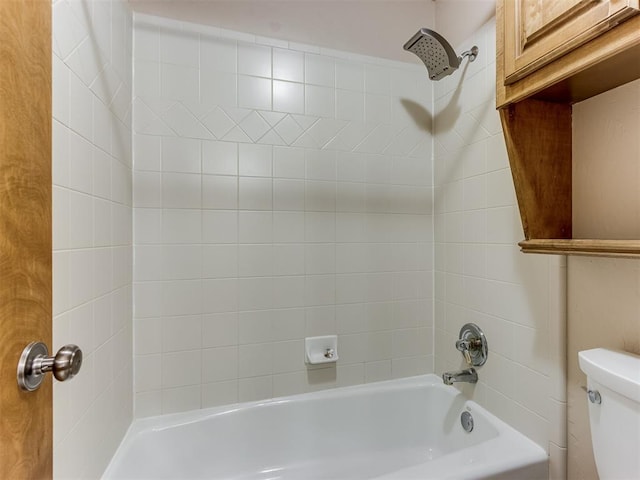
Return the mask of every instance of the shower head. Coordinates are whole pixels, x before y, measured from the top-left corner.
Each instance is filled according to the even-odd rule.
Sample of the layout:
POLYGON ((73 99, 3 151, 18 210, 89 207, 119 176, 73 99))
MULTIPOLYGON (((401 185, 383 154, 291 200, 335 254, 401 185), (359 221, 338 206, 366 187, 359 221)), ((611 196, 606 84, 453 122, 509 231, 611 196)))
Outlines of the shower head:
POLYGON ((426 67, 431 80, 439 80, 444 77, 451 74, 458 69, 463 57, 468 56, 470 61, 473 62, 477 56, 479 49, 475 46, 458 56, 446 39, 436 32, 422 27, 409 41, 405 43, 404 49, 416 55, 422 60, 426 67))

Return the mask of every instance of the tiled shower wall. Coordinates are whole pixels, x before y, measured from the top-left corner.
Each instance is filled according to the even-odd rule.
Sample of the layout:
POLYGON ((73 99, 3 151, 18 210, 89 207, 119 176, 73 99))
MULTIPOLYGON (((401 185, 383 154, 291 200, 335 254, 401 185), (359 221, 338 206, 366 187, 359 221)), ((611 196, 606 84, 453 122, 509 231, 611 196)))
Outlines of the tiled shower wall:
POLYGON ((77 344, 83 349, 84 359, 81 373, 69 383, 54 382, 54 474, 56 478, 99 478, 131 422, 133 414, 132 376, 132 242, 131 95, 132 15, 125 1, 74 1, 58 0, 53 3, 53 281, 53 352, 66 343, 77 344))
POLYGON ((524 238, 498 114, 495 109, 495 20, 484 26, 457 50, 466 50, 476 43, 481 51, 475 63, 464 63, 459 72, 435 84, 434 204, 435 238, 435 373, 463 367, 463 361, 454 344, 462 324, 469 322, 477 323, 487 335, 490 353, 486 365, 478 369, 479 384, 462 388, 478 402, 548 450, 551 456, 551 478, 564 478, 566 451, 565 325, 566 305, 566 264, 563 257, 521 254, 516 243, 524 238))
POLYGON ((136 17, 134 59, 134 292, 136 417, 272 397, 430 372, 433 368, 432 275, 432 86, 421 67, 338 52, 141 15, 136 17), (304 336, 338 334, 338 367, 310 368, 304 364, 304 336))

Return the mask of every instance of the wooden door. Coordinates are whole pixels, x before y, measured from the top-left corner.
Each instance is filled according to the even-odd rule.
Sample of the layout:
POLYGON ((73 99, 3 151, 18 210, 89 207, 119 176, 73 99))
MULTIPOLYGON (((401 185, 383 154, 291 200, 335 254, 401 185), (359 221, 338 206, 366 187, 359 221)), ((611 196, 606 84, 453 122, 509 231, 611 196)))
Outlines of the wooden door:
POLYGON ((52 478, 52 378, 49 374, 38 391, 29 393, 19 390, 16 379, 17 362, 24 347, 30 342, 39 340, 51 347, 52 286, 51 193, 51 51, 51 0, 0 0, 0 479, 52 478))
POLYGON ((506 0, 504 6, 505 64, 506 84, 511 84, 610 29, 619 23, 638 13, 640 0, 506 0))

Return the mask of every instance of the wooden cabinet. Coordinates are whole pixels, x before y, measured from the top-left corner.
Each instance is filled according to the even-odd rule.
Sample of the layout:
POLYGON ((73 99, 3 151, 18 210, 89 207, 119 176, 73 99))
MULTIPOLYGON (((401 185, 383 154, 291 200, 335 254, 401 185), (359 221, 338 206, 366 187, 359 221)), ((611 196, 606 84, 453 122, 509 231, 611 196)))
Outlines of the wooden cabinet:
POLYGON ((639 12, 639 0, 507 0, 504 5, 505 28, 504 32, 505 52, 505 83, 511 84, 612 28, 639 12))
POLYGON ((594 239, 574 239, 572 228, 572 105, 633 80, 640 79, 640 15, 635 15, 639 1, 543 0, 498 0, 496 20, 497 57, 496 97, 504 134, 525 237, 520 244, 523 252, 633 257, 640 257, 640 240, 594 239))

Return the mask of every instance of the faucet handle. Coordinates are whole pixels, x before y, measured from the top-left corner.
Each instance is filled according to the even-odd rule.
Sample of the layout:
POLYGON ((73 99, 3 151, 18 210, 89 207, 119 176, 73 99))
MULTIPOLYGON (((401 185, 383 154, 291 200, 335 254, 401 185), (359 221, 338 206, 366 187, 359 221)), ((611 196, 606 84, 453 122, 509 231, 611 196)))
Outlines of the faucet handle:
POLYGON ((467 364, 470 366, 472 365, 472 359, 469 350, 471 346, 469 341, 467 340, 457 340, 456 343, 456 349, 460 351, 463 355, 467 364))
POLYGON ((488 350, 487 342, 483 332, 476 324, 465 324, 460 331, 459 338, 455 343, 456 349, 460 351, 463 355, 468 366, 482 366, 486 361, 488 350))

